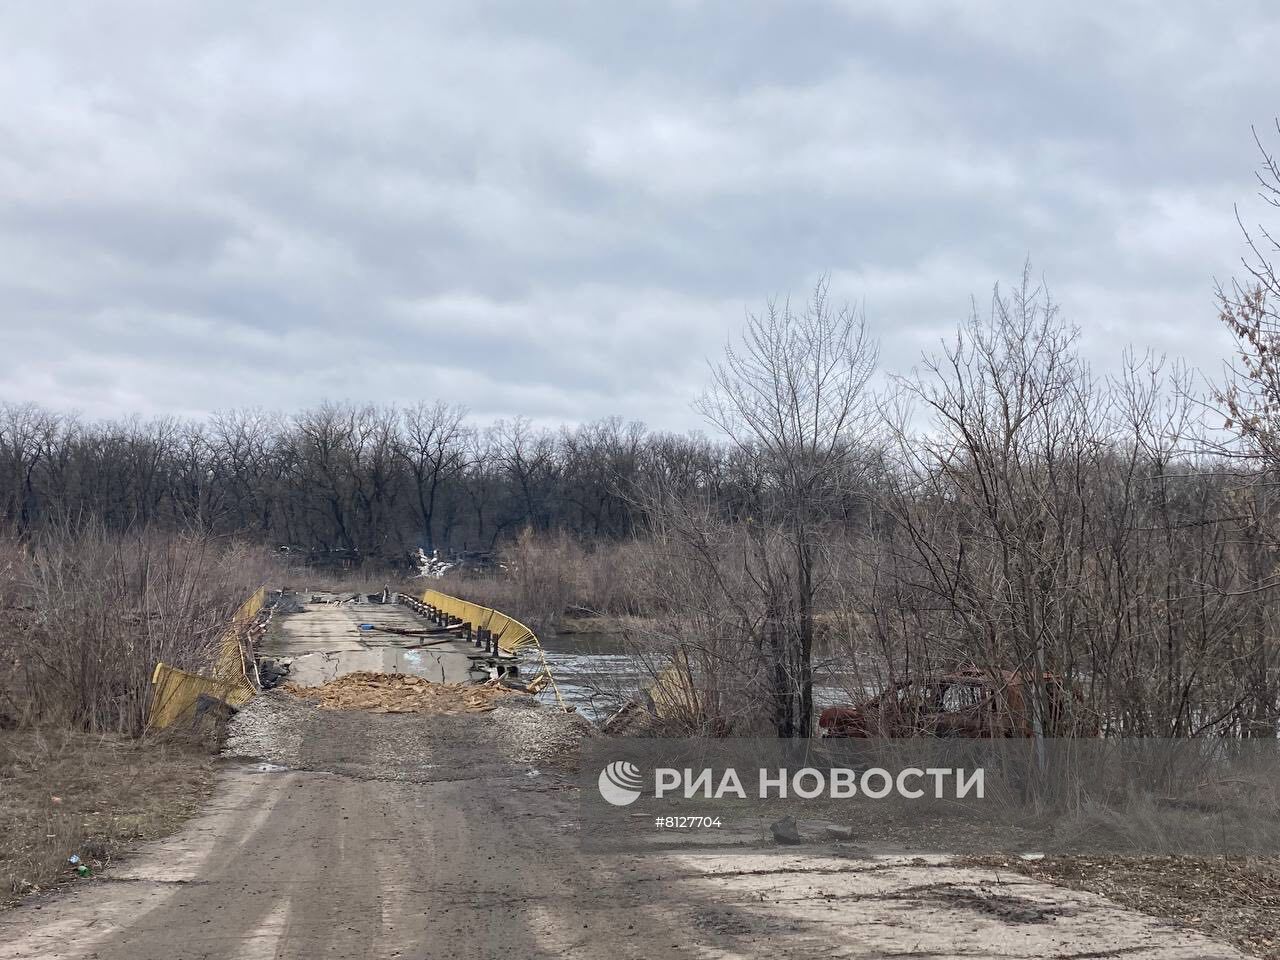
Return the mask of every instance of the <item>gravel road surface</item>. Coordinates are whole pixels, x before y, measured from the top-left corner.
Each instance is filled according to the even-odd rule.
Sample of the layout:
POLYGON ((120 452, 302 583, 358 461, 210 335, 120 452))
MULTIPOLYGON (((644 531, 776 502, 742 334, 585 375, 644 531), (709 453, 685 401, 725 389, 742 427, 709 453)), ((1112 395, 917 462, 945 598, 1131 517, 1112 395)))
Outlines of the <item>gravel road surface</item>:
POLYGON ((812 957, 1235 958, 1236 950, 1083 893, 921 858, 859 858, 833 845, 776 850, 732 848, 605 857, 581 852, 577 834, 577 792, 569 770, 583 721, 548 710, 510 704, 486 714, 452 717, 324 711, 277 693, 260 697, 235 719, 215 800, 182 831, 64 893, 36 898, 0 917, 0 960, 51 958, 114 960, 201 960, 205 958, 432 958, 808 958, 812 957))

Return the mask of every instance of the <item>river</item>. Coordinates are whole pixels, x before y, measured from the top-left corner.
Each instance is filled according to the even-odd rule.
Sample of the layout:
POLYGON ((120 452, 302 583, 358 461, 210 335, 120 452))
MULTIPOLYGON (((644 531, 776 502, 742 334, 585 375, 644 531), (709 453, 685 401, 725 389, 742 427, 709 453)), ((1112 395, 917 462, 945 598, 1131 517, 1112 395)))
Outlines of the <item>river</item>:
MULTIPOLYGON (((580 714, 593 721, 604 720, 652 682, 652 669, 627 650, 624 640, 617 634, 588 632, 556 634, 549 632, 539 639, 560 694, 566 704, 575 707, 580 714)), ((850 677, 830 668, 823 668, 814 689, 815 706, 819 710, 834 704, 849 703, 853 686, 850 677)), ((521 670, 531 676, 537 669, 532 661, 521 670)), ((542 696, 544 700, 555 698, 549 688, 542 696)))

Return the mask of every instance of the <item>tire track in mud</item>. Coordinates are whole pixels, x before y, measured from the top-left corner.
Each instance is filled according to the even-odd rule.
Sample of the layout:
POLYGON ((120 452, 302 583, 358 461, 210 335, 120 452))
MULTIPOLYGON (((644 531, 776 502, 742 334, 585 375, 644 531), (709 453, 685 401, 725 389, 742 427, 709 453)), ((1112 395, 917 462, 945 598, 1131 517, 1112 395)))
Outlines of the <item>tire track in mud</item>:
POLYGON ((247 710, 246 729, 259 709, 272 719, 257 732, 265 737, 278 725, 280 742, 262 740, 261 755, 287 771, 227 764, 208 810, 179 833, 111 872, 120 882, 92 882, 0 917, 0 960, 48 957, 70 960, 288 960, 323 957, 455 960, 560 958, 742 958, 927 956, 1239 958, 1232 949, 1126 911, 1099 898, 1022 879, 999 885, 990 873, 951 865, 842 858, 835 850, 713 849, 608 855, 585 853, 577 842, 577 793, 572 780, 533 745, 504 736, 502 716, 431 717, 281 710, 265 698, 247 710))

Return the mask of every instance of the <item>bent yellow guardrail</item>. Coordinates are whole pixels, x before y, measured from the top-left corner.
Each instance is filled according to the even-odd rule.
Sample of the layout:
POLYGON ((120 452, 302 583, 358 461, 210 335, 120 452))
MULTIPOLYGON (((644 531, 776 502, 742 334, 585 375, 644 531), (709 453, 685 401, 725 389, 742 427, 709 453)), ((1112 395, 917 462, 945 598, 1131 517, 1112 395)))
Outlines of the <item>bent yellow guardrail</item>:
POLYGON ((565 703, 552 675, 543 650, 534 631, 519 621, 499 611, 433 590, 427 590, 421 595, 420 602, 435 608, 450 617, 471 625, 473 630, 486 629, 490 637, 495 640, 500 650, 514 655, 530 649, 536 650, 541 663, 542 672, 530 682, 532 686, 545 676, 545 682, 549 683, 561 708, 565 708, 565 703))
POLYGON ((666 664, 654 674, 653 682, 639 692, 603 722, 603 730, 608 733, 614 733, 637 724, 647 728, 653 721, 674 721, 678 723, 697 725, 704 716, 705 697, 696 684, 695 675, 685 651, 677 650, 666 664))
POLYGON ((266 587, 260 587, 236 612, 219 642, 219 648, 211 677, 185 671, 161 662, 156 664, 152 676, 153 691, 146 729, 162 729, 187 716, 193 711, 200 696, 206 694, 221 700, 234 707, 241 707, 260 692, 249 671, 244 643, 247 631, 258 617, 266 603, 266 587))
POLYGON ((703 700, 694 682, 694 676, 685 651, 677 651, 669 662, 656 676, 653 684, 645 691, 651 704, 654 715, 661 719, 698 717, 702 712, 703 700))
POLYGON ((524 624, 496 610, 433 590, 426 590, 421 597, 421 602, 434 607, 453 618, 472 625, 473 629, 486 629, 504 652, 517 653, 531 646, 539 646, 535 633, 524 624))

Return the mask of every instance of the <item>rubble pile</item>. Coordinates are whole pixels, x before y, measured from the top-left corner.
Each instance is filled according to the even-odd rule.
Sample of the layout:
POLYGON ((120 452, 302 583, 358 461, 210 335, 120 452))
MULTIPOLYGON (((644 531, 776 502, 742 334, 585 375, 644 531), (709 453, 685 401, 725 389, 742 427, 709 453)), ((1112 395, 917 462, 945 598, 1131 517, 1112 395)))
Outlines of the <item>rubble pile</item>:
POLYGON ((484 684, 434 683, 418 676, 365 672, 353 672, 319 686, 305 687, 290 683, 281 688, 295 696, 315 700, 320 708, 338 710, 366 710, 376 713, 424 713, 440 715, 455 715, 492 711, 499 700, 527 695, 492 681, 484 684))

